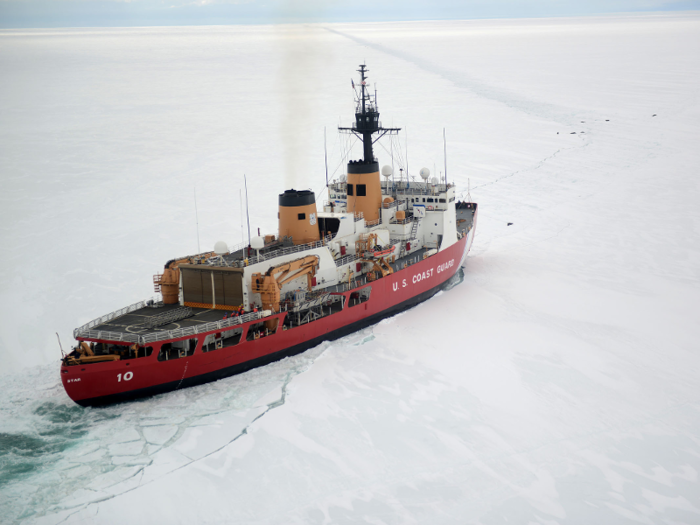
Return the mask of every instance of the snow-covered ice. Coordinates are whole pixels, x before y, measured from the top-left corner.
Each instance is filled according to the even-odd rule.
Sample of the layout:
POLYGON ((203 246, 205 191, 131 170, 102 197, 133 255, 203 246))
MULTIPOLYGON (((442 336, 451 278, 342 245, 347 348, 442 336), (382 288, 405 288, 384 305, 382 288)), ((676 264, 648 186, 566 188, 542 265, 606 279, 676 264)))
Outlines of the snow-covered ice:
MULTIPOLYGON (((695 309, 700 302, 700 14, 686 13, 592 18, 247 27, 18 30, 0 31, 0 228, 0 353, 3 357, 0 408, 0 521, 35 523, 691 523, 700 522, 700 325, 695 309), (350 79, 364 60, 377 87, 383 123, 407 128, 410 169, 442 169, 442 127, 447 130, 448 178, 481 205, 476 238, 463 275, 430 301, 358 333, 263 368, 211 384, 104 409, 84 409, 70 402, 59 383, 57 331, 68 346, 74 326, 153 294, 150 279, 168 258, 197 251, 193 192, 196 188, 202 250, 222 239, 233 245, 241 240, 239 193, 248 175, 252 229, 276 230, 276 195, 287 188, 324 188, 323 129, 328 129, 331 174, 342 174, 341 147, 333 130, 353 118, 350 79)), ((376 152, 383 165, 390 155, 380 147, 376 152)))

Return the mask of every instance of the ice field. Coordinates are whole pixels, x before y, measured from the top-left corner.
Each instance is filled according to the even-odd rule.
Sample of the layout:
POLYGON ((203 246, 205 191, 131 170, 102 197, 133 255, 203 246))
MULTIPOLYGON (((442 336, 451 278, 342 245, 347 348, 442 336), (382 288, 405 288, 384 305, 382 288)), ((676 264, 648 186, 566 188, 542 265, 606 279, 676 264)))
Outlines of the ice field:
MULTIPOLYGON (((0 522, 38 524, 300 523, 437 524, 471 523, 612 524, 700 523, 700 68, 700 13, 556 19, 275 26, 0 31, 0 357, 0 522), (364 60, 377 90, 382 122, 407 129, 409 170, 443 170, 442 128, 447 132, 448 179, 480 205, 476 237, 462 275, 431 300, 365 330, 263 368, 202 386, 103 409, 83 409, 69 400, 60 383, 57 331, 65 349, 76 325, 153 295, 151 279, 171 257, 197 252, 196 191, 201 251, 223 239, 231 246, 242 241, 239 194, 248 176, 251 229, 275 233, 277 195, 288 188, 324 190, 324 126, 327 131, 331 177, 343 174, 342 147, 335 130, 353 118, 351 78, 364 60)), ((390 151, 375 149, 381 165, 390 163, 390 151)))

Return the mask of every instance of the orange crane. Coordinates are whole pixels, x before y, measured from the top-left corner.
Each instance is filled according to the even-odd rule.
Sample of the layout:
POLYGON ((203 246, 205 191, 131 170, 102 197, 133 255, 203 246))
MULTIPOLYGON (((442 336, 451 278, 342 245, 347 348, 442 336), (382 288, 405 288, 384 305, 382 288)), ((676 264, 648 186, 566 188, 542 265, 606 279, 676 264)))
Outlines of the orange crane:
POLYGON ((258 273, 252 274, 252 284, 251 289, 253 293, 261 293, 262 308, 268 310, 279 311, 280 299, 280 292, 283 285, 295 279, 306 275, 308 288, 310 291, 312 287, 312 280, 315 275, 319 262, 319 257, 315 255, 311 255, 269 268, 265 274, 258 273))
POLYGON ((171 260, 166 263, 163 274, 157 274, 153 276, 154 291, 162 293, 164 304, 176 304, 179 300, 179 293, 180 271, 178 266, 181 264, 189 264, 193 262, 203 262, 217 254, 213 251, 171 260))

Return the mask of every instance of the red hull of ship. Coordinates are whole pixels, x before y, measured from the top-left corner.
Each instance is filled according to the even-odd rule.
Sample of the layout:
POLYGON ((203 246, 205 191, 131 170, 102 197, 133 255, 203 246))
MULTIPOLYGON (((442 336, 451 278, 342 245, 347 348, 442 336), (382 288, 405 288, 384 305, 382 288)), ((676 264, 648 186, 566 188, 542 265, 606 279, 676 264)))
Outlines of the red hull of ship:
POLYGON ((201 348, 204 338, 213 331, 197 335, 198 343, 194 355, 168 361, 157 361, 158 351, 161 344, 188 338, 162 341, 154 345, 154 352, 148 357, 119 361, 60 367, 63 386, 71 399, 82 405, 100 405, 173 390, 222 378, 298 353, 325 340, 336 339, 428 298, 439 290, 458 270, 465 258, 471 243, 474 229, 453 245, 422 261, 369 284, 343 293, 346 297, 345 308, 341 311, 309 323, 286 330, 281 328, 286 311, 275 315, 280 319, 276 333, 251 341, 246 340, 248 330, 256 321, 241 325, 243 332, 238 345, 204 353, 201 348), (349 306, 348 298, 351 294, 368 286, 372 287, 369 300, 356 306, 349 306))

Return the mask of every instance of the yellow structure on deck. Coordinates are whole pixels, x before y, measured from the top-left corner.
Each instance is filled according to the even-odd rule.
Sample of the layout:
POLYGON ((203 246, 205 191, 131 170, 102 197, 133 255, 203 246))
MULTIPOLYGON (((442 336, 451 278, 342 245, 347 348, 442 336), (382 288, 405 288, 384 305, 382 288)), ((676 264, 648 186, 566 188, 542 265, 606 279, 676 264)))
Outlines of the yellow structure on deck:
POLYGON ((263 310, 272 310, 278 313, 280 306, 280 292, 283 285, 299 277, 306 276, 308 289, 312 289, 313 281, 319 262, 319 257, 314 254, 270 268, 265 274, 257 273, 252 274, 252 282, 251 291, 254 293, 260 293, 262 306, 263 310))

